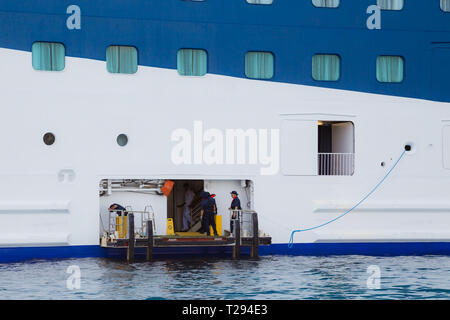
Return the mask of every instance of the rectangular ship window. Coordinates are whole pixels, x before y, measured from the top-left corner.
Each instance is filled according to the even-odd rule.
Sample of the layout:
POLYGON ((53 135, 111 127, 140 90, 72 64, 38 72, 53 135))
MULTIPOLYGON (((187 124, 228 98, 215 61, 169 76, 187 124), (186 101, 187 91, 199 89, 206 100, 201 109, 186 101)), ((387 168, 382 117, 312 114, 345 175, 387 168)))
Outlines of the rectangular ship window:
POLYGON ((338 55, 322 54, 318 54, 313 56, 312 61, 312 76, 314 80, 319 81, 338 81, 340 77, 340 58, 338 55))
POLYGON ((339 6, 340 2, 340 0, 312 0, 313 5, 316 7, 334 8, 336 8, 339 6))
POLYGON ((402 10, 404 5, 404 0, 377 0, 377 6, 380 7, 381 10, 402 10))
POLYGON ((442 11, 446 12, 450 12, 450 0, 440 0, 440 7, 442 11))
POLYGON ((254 79, 271 79, 274 74, 274 57, 272 53, 268 52, 248 52, 245 57, 245 71, 246 77, 254 79))
POLYGON ((283 119, 281 123, 280 149, 281 153, 281 170, 283 175, 294 176, 350 176, 354 174, 355 160, 355 141, 354 124, 350 121, 325 121, 293 119, 283 119))
POLYGON ((207 72, 207 53, 205 50, 197 49, 180 49, 177 54, 177 69, 179 74, 183 76, 204 76, 207 72))
POLYGON ((265 5, 269 5, 273 3, 273 0, 245 0, 248 2, 246 3, 252 4, 265 5))
POLYGON ((404 61, 403 57, 399 56, 378 56, 376 64, 376 77, 379 82, 384 82, 395 83, 402 82, 404 77, 404 61))
POLYGON ((64 45, 60 43, 42 42, 35 42, 32 46, 32 65, 35 70, 46 71, 62 71, 65 67, 65 49, 64 45))
POLYGON ((347 121, 318 121, 318 162, 317 166, 318 170, 318 175, 353 175, 354 171, 354 126, 353 122, 347 121))
POLYGON ((109 46, 106 52, 106 56, 107 70, 111 73, 132 74, 136 73, 138 69, 138 59, 137 48, 130 46, 109 46))

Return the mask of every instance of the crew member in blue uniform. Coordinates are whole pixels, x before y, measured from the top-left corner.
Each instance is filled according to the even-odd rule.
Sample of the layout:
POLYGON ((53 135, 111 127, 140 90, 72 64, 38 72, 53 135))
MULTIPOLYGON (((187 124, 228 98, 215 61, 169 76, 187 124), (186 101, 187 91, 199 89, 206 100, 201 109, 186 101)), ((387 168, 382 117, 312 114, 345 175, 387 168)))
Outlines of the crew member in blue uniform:
MULTIPOLYGON (((232 191, 231 194, 232 199, 233 199, 231 203, 230 210, 238 210, 242 210, 240 200, 238 197, 238 193, 236 191, 232 191)), ((235 220, 230 220, 230 232, 233 233, 235 220)), ((232 214, 232 219, 237 219, 238 217, 238 211, 233 211, 232 214)))
POLYGON ((126 208, 116 203, 112 204, 111 204, 108 210, 111 212, 115 212, 120 216, 122 216, 122 214, 127 217, 128 213, 126 209, 126 208))
POLYGON ((210 226, 212 226, 214 234, 214 236, 218 236, 217 229, 216 231, 215 216, 215 201, 208 192, 203 191, 201 194, 202 201, 201 202, 202 225, 201 233, 206 233, 206 235, 209 235, 210 231, 210 226))
POLYGON ((216 199, 215 201, 216 194, 210 194, 210 198, 212 199, 214 206, 214 215, 217 215, 217 210, 216 199))

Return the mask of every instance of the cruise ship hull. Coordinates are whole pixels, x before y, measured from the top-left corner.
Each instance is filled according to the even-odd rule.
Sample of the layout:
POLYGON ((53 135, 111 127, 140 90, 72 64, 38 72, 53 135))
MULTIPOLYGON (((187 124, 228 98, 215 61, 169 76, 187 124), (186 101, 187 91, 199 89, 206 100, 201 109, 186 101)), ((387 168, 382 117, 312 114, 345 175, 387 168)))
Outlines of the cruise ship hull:
MULTIPOLYGON (((99 183, 106 179, 139 179, 202 180, 209 192, 217 194, 218 212, 223 214, 225 230, 232 187, 240 188, 242 181, 252 181, 252 196, 242 194, 242 201, 258 213, 260 230, 272 237, 272 245, 260 248, 260 254, 328 255, 337 254, 450 254, 450 171, 447 167, 447 128, 450 123, 450 103, 300 85, 245 79, 209 74, 203 77, 180 77, 176 70, 141 66, 135 75, 107 74, 104 61, 67 57, 64 72, 40 72, 32 69, 30 52, 0 48, 0 74, 3 148, 0 163, 0 261, 40 258, 103 257, 112 255, 99 245, 103 224, 99 218, 110 201, 99 198, 99 183), (349 122, 353 123, 354 161, 351 174, 317 174, 317 140, 307 136, 291 139, 284 125, 301 124, 299 132, 309 132, 301 125, 322 122, 349 122), (212 129, 224 133, 231 129, 264 131, 279 144, 272 144, 259 135, 259 141, 267 141, 269 148, 279 146, 279 156, 264 162, 261 152, 254 162, 248 158, 228 164, 226 154, 211 161, 199 154, 195 140, 200 127, 202 134, 212 129), (337 217, 358 203, 386 174, 405 149, 405 145, 410 147, 391 174, 373 194, 346 216, 321 228, 295 234, 293 247, 287 246, 292 231, 322 224, 337 217), (178 142, 173 136, 178 129, 191 134, 191 162, 176 163, 173 154, 178 142), (55 143, 48 147, 41 139, 47 131, 55 134, 55 143), (129 142, 125 147, 118 146, 115 138, 120 134, 126 134, 129 142), (292 170, 292 158, 300 160, 301 170, 292 170), (297 145, 301 154, 291 151, 297 145)), ((159 218, 158 233, 165 234, 167 215, 163 196, 158 196, 155 214, 159 218)), ((208 143, 201 134, 199 142, 204 153, 208 143)))

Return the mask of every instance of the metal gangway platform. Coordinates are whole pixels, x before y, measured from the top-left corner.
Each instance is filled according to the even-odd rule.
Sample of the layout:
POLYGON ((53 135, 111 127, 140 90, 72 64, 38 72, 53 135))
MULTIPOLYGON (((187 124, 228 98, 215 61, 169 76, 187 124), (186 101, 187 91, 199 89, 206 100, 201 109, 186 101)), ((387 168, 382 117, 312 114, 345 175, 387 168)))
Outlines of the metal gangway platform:
POLYGON ((199 233, 176 233, 173 235, 155 235, 154 213, 150 205, 142 211, 137 211, 130 208, 123 212, 114 213, 115 217, 110 211, 109 220, 109 229, 104 235, 101 240, 101 246, 105 248, 123 250, 127 250, 127 259, 130 263, 135 261, 135 250, 139 248, 146 248, 146 259, 149 261, 153 259, 153 248, 174 248, 217 247, 233 247, 232 254, 234 259, 239 259, 241 254, 240 247, 251 247, 250 254, 251 258, 257 258, 259 245, 271 245, 271 237, 261 233, 258 227, 258 215, 255 211, 245 210, 229 210, 230 221, 233 221, 234 227, 233 233, 222 236, 212 236, 199 233))

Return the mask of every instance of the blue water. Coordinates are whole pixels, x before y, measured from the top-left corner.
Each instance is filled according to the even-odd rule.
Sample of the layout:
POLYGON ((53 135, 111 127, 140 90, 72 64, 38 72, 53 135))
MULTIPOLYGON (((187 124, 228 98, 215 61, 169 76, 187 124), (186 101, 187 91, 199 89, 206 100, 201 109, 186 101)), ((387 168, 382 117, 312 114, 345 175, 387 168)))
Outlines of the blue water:
POLYGON ((129 266, 126 262, 95 258, 43 261, 35 261, 20 263, 0 264, 0 299, 194 299, 450 299, 450 256, 415 256, 393 257, 347 256, 313 257, 265 256, 256 261, 248 260, 235 261, 228 259, 195 259, 157 260, 149 263, 140 261, 129 266), (80 271, 80 289, 76 288, 76 282, 69 281, 69 290, 67 284, 68 277, 74 277, 66 271, 71 266, 78 266, 80 271), (379 290, 376 281, 368 281, 374 267, 379 270, 379 290))

